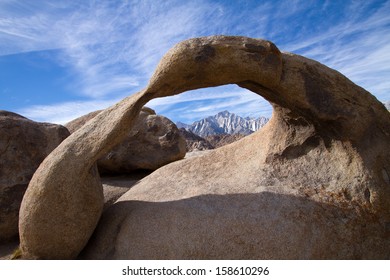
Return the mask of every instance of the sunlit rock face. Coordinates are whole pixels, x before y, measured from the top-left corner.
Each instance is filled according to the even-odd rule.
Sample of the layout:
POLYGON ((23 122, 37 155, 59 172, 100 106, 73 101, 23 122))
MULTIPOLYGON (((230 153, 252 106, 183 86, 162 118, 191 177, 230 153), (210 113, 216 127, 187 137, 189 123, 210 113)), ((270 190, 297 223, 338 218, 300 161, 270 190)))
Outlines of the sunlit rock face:
POLYGON ((68 130, 64 127, 60 125, 47 123, 41 123, 33 121, 15 113, 0 110, 0 243, 13 239, 18 237, 18 224, 19 210, 22 199, 31 178, 41 163, 50 152, 58 146, 69 134, 68 130))
MULTIPOLYGON (((124 140, 107 153, 100 158, 97 163, 100 174, 115 175, 128 174, 137 170, 154 170, 171 162, 184 158, 186 153, 185 140, 179 132, 179 130, 173 122, 164 116, 157 115, 151 108, 143 107, 133 127, 129 130, 127 135, 124 140)), ((100 113, 102 111, 95 111, 72 121, 65 125, 72 133, 79 129, 87 122, 100 113)))

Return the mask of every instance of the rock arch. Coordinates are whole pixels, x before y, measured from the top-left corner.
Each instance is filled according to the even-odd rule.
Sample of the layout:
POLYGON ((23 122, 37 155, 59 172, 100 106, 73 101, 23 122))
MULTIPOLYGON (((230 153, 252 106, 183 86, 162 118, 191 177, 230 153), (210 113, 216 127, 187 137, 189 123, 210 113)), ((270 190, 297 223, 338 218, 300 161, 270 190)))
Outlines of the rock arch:
POLYGON ((212 36, 192 39, 177 44, 163 57, 149 83, 145 89, 125 99, 104 111, 67 139, 46 158, 32 179, 22 203, 19 225, 22 250, 26 257, 57 259, 75 258, 86 244, 99 220, 103 204, 102 188, 95 164, 96 160, 122 139, 145 103, 154 98, 178 94, 182 92, 203 87, 210 87, 233 83, 260 94, 274 106, 273 116, 267 127, 266 148, 262 153, 261 178, 257 178, 257 184, 269 186, 278 182, 292 185, 291 190, 314 200, 363 209, 372 213, 384 224, 389 223, 390 202, 390 151, 388 145, 390 138, 390 114, 371 94, 353 83, 341 74, 315 61, 296 55, 280 52, 274 44, 268 41, 244 37, 212 36), (320 162, 324 154, 332 154, 324 158, 335 162, 320 162))

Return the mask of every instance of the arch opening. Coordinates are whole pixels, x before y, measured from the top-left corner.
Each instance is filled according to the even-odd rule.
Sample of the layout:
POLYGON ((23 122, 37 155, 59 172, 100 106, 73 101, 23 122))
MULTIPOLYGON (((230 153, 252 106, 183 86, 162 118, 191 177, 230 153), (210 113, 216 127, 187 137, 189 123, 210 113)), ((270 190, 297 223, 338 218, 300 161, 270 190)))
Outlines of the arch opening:
POLYGON ((159 114, 167 117, 176 123, 191 124, 195 122, 217 114, 224 111, 234 114, 243 118, 257 118, 262 117, 270 119, 272 115, 273 109, 272 105, 260 95, 254 92, 233 84, 214 87, 210 87, 187 91, 174 96, 156 98, 147 103, 145 106, 150 107, 159 114))

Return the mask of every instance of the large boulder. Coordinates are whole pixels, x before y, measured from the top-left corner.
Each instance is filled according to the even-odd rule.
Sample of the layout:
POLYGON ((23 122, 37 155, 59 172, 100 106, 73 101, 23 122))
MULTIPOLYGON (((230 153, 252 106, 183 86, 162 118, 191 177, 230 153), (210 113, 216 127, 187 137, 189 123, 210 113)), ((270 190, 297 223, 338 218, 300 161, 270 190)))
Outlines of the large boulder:
POLYGON ((66 128, 60 125, 35 122, 17 114, 5 111, 0 111, 0 242, 5 241, 18 236, 18 224, 19 210, 23 195, 32 176, 40 164, 48 154, 64 140, 69 134, 66 128))
POLYGON ((337 72, 315 61, 300 56, 280 52, 272 42, 242 37, 213 36, 192 39, 179 43, 164 56, 146 88, 104 111, 65 140, 42 164, 31 181, 22 203, 20 218, 21 248, 24 256, 43 258, 75 258, 88 242, 82 254, 84 258, 122 259, 163 258, 222 258, 226 259, 245 258, 307 259, 328 258, 389 258, 390 202, 390 146, 390 114, 375 97, 337 72), (216 86, 233 83, 262 95, 274 106, 273 117, 263 129, 234 143, 212 151, 202 156, 174 162, 159 169, 136 184, 100 217, 103 202, 98 194, 102 189, 94 164, 97 160, 125 137, 128 129, 132 127, 143 105, 153 98, 167 96, 198 88, 216 86), (94 230, 94 237, 87 242, 94 230))
MULTIPOLYGON (((143 107, 133 127, 129 129, 127 137, 110 151, 98 160, 98 169, 101 174, 125 174, 137 170, 154 170, 171 162, 184 158, 186 152, 185 145, 185 141, 175 124, 165 117, 158 115, 151 108, 143 107)), ((65 125, 72 133, 83 126, 85 123, 102 111, 96 111, 76 119, 65 125)))
POLYGON ((101 110, 96 110, 98 111, 94 111, 82 116, 75 119, 69 122, 64 125, 68 130, 71 134, 78 130, 79 129, 87 122, 92 119, 100 113, 103 111, 101 110))

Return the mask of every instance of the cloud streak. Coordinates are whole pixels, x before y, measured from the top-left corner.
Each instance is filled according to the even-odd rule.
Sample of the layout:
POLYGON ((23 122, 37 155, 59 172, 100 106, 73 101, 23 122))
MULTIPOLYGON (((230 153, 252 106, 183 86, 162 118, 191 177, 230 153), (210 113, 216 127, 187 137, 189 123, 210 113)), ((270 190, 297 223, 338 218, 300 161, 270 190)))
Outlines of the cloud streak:
POLYGON ((53 123, 64 124, 82 115, 89 113, 93 111, 104 109, 119 101, 120 100, 100 100, 98 101, 82 101, 68 102, 56 104, 46 105, 35 105, 21 110, 19 113, 30 118, 35 121, 41 122, 45 122, 48 120, 53 123))
POLYGON ((13 6, 3 7, 9 14, 0 20, 0 39, 5 43, 0 46, 0 55, 50 49, 61 49, 60 63, 71 68, 79 78, 79 84, 76 85, 84 96, 95 98, 111 95, 113 89, 123 90, 121 81, 130 79, 128 89, 144 84, 163 54, 175 43, 196 33, 197 29, 205 22, 202 18, 213 11, 207 13, 209 6, 194 3, 185 5, 180 1, 166 1, 158 7, 155 1, 127 1, 117 5, 104 1, 97 1, 83 2, 72 9, 49 5, 45 0, 38 10, 33 4, 15 1, 13 6), (109 79, 113 85, 118 82, 120 86, 102 87, 98 86, 103 80, 105 84, 109 79), (25 15, 18 12, 22 9, 32 11, 25 15), (16 5, 18 10, 14 12, 16 5))

